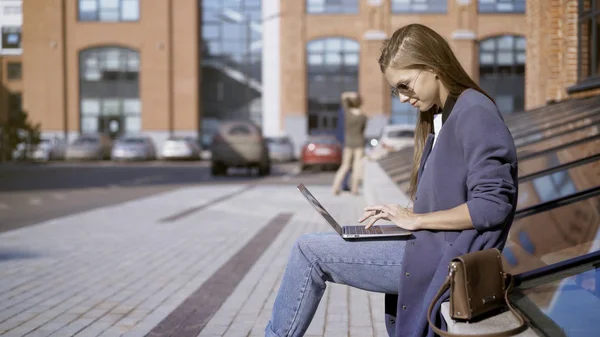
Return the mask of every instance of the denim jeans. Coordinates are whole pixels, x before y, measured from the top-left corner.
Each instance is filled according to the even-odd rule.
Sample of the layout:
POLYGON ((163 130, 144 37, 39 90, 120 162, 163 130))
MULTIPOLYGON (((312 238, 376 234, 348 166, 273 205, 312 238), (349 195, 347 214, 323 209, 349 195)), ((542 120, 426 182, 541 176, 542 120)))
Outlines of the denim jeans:
POLYGON ((326 287, 326 281, 352 286, 364 290, 375 292, 397 294, 405 246, 405 240, 345 241, 335 233, 304 234, 294 243, 273 308, 271 319, 265 330, 265 337, 280 337, 303 336, 310 324, 326 287))

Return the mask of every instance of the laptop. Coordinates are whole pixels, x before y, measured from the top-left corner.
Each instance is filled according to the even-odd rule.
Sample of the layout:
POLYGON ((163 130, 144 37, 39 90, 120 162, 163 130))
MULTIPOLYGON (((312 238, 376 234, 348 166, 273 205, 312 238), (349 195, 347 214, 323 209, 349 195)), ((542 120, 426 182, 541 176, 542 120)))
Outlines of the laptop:
POLYGON ((320 213, 327 222, 342 238, 347 239, 379 238, 394 237, 399 237, 410 236, 412 232, 393 225, 374 225, 367 230, 363 225, 349 226, 341 226, 309 191, 302 183, 297 186, 298 189, 315 209, 320 213))

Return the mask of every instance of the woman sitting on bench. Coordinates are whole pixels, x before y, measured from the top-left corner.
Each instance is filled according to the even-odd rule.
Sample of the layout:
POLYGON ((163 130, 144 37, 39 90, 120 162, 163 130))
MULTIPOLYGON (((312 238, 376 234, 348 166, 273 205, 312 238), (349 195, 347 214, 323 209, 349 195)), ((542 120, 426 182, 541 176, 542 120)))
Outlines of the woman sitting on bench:
MULTIPOLYGON (((490 248, 503 248, 514 216, 517 203, 517 156, 513 139, 494 101, 467 74, 443 37, 425 25, 412 24, 396 30, 392 37, 384 42, 379 62, 381 70, 395 95, 403 102, 411 104, 419 110, 415 135, 414 160, 409 193, 414 202, 412 210, 393 204, 368 206, 358 222, 368 221, 367 228, 381 218, 413 232, 410 238, 390 241, 346 241, 334 233, 311 234, 300 237, 293 247, 266 332, 266 336, 303 336, 315 313, 328 281, 343 284, 370 291, 398 295, 395 335, 399 337, 434 336, 427 323, 427 307, 447 275, 450 260, 459 255, 490 248)), ((439 324, 439 305, 447 296, 437 303, 432 319, 439 324)))

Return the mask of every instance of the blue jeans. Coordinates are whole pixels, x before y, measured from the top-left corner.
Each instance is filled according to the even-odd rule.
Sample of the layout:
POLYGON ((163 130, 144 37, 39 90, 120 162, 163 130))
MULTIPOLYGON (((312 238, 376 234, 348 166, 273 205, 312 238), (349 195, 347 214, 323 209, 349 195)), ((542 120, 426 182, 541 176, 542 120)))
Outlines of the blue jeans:
POLYGON ((273 309, 271 319, 265 330, 265 337, 280 337, 303 336, 310 324, 326 287, 326 281, 352 286, 364 290, 375 292, 397 294, 405 246, 405 240, 373 241, 345 241, 335 233, 304 234, 297 240, 292 249, 273 309))

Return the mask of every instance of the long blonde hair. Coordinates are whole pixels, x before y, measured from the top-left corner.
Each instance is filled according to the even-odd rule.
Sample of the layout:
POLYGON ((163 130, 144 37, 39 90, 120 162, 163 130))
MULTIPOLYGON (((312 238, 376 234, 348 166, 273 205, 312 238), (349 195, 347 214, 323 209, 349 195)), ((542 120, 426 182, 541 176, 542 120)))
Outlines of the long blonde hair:
MULTIPOLYGON (((383 74, 388 68, 397 69, 427 69, 433 71, 439 78, 451 96, 457 97, 465 90, 470 88, 481 92, 493 101, 491 97, 472 80, 463 68, 444 38, 429 27, 419 24, 410 24, 396 30, 390 39, 384 40, 379 61, 380 68, 383 74)), ((414 154, 414 159, 410 182, 409 195, 413 201, 417 190, 417 179, 419 167, 423 153, 426 140, 429 133, 433 132, 433 113, 439 108, 435 106, 427 112, 419 111, 418 120, 415 131, 414 154)))

